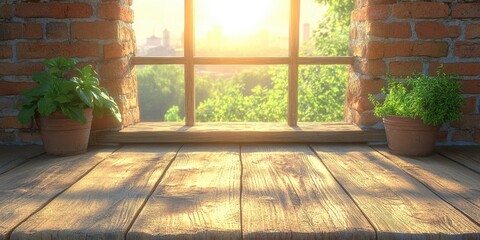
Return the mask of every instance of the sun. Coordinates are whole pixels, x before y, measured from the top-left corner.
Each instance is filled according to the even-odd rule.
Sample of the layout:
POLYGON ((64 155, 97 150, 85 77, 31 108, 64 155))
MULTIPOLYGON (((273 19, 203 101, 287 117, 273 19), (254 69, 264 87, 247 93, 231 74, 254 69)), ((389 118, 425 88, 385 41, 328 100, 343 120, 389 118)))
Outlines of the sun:
POLYGON ((268 17, 275 5, 275 0, 240 0, 242 1, 234 0, 204 0, 202 1, 197 1, 197 10, 206 11, 205 17, 210 18, 210 22, 215 26, 221 27, 224 34, 232 37, 257 33, 266 23, 268 17))

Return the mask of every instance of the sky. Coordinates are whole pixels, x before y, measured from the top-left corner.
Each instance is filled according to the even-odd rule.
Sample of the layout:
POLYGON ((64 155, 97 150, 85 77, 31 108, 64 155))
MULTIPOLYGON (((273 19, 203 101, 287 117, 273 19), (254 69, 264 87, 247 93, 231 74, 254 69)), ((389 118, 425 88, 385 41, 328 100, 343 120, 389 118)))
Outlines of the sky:
MULTIPOLYGON (((224 34, 228 37, 234 37, 244 35, 253 34, 262 30, 266 30, 273 34, 279 34, 288 36, 288 17, 289 0, 195 0, 196 13, 196 38, 203 38, 210 31, 216 27, 222 28, 224 34)), ((180 39, 183 31, 184 22, 183 17, 184 5, 182 0, 135 0, 132 6, 135 14, 135 18, 134 27, 138 41, 141 45, 146 38, 152 35, 161 36, 164 29, 168 29, 171 33, 171 39, 180 39)), ((310 23, 312 30, 325 13, 326 8, 314 2, 314 0, 301 0, 301 30, 304 23, 310 23)))

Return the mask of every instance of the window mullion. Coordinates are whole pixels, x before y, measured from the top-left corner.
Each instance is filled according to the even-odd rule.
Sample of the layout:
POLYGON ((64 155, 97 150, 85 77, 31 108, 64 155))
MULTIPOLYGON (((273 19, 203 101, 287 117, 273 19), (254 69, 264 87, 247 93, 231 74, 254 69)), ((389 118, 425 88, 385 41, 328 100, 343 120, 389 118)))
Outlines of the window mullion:
POLYGON ((185 124, 188 126, 193 126, 195 123, 195 92, 194 69, 194 0, 185 0, 185 19, 184 42, 184 46, 185 66, 184 70, 185 92, 185 124))
POLYGON ((296 126, 298 119, 298 81, 299 69, 298 65, 299 51, 299 33, 300 11, 300 0, 290 0, 290 16, 289 43, 289 60, 290 58, 288 69, 288 124, 291 126, 296 126))

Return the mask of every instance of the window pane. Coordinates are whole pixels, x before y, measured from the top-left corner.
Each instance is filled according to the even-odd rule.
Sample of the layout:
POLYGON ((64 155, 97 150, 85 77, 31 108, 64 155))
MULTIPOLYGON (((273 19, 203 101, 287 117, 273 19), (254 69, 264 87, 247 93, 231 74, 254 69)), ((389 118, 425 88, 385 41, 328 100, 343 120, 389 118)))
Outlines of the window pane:
POLYGON ((288 56, 289 9, 289 0, 246 0, 238 1, 216 0, 195 0, 195 7, 195 40, 196 56, 288 56))
POLYGON ((287 111, 287 66, 226 66, 202 65, 196 67, 195 71, 196 83, 196 99, 197 103, 196 114, 196 118, 198 122, 285 122, 287 111))
POLYGON ((134 27, 137 44, 137 56, 183 56, 184 14, 184 1, 174 0, 134 0, 132 6, 132 8, 135 14, 134 27))
POLYGON ((184 70, 183 65, 152 65, 148 66, 137 66, 136 71, 138 82, 138 93, 141 121, 156 122, 160 121, 173 122, 179 122, 184 121, 184 105, 185 100, 184 93, 184 70))
POLYGON ((299 117, 299 122, 328 122, 343 121, 345 95, 347 82, 347 66, 339 65, 334 66, 328 65, 319 66, 317 65, 299 66, 299 107, 298 111, 299 117))
POLYGON ((300 56, 348 56, 349 32, 349 24, 344 24, 338 21, 327 21, 326 18, 327 7, 318 3, 316 0, 301 0, 300 25, 300 34, 299 38, 300 48, 300 56))

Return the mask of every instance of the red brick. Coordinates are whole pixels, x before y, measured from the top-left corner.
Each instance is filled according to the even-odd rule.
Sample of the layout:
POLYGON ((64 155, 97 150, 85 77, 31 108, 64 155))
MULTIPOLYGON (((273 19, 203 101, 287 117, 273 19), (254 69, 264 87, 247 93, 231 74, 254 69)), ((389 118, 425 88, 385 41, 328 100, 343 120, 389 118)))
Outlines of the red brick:
POLYGON ((46 34, 47 38, 52 39, 64 39, 68 38, 68 26, 66 23, 60 22, 50 22, 52 23, 47 23, 46 28, 46 34))
POLYGON ((480 24, 468 24, 466 28, 466 31, 465 38, 468 39, 480 38, 480 24))
POLYGON ((354 117, 354 123, 359 125, 362 126, 369 126, 374 125, 378 123, 382 122, 382 119, 375 116, 372 111, 365 111, 367 112, 358 113, 360 112, 355 112, 354 117))
POLYGON ((386 64, 382 61, 366 61, 358 64, 356 71, 361 73, 365 75, 376 77, 381 77, 385 76, 386 72, 386 64))
POLYGON ((106 88, 110 95, 113 96, 119 96, 128 94, 130 91, 129 86, 130 88, 128 81, 127 81, 124 79, 117 79, 115 80, 102 80, 100 83, 102 87, 106 88))
POLYGON ((368 27, 367 34, 373 36, 389 38, 410 38, 412 35, 410 23, 406 22, 394 22, 390 23, 380 22, 371 22, 368 27))
POLYGON ((462 85, 462 92, 466 94, 480 94, 480 80, 463 80, 465 81, 461 81, 462 85))
POLYGON ((452 9, 452 17, 455 18, 480 18, 480 3, 460 3, 455 5, 454 5, 452 9))
POLYGON ((71 34, 74 39, 118 39, 118 27, 116 23, 112 22, 105 21, 103 22, 75 22, 71 24, 71 34))
POLYGON ((0 40, 23 39, 41 39, 43 36, 42 29, 42 25, 39 23, 20 23, 4 22, 0 22, 0 40))
POLYGON ((16 136, 14 132, 8 132, 4 130, 0 129, 0 143, 12 143, 16 141, 16 136))
POLYGON ((19 135, 20 138, 23 143, 41 143, 41 137, 39 133, 40 132, 35 131, 33 132, 30 130, 26 131, 28 132, 20 132, 19 135))
POLYGON ((403 42, 393 42, 389 43, 375 42, 369 42, 367 46, 366 53, 366 57, 369 59, 378 59, 396 57, 424 56, 429 57, 446 57, 448 54, 448 42, 421 42, 405 41, 403 42))
POLYGON ((468 97, 466 98, 465 99, 465 103, 463 107, 462 108, 462 112, 465 113, 475 113, 477 108, 476 104, 477 102, 477 101, 476 97, 468 97))
POLYGON ((13 8, 11 4, 0 4, 0 19, 9 19, 13 17, 13 8))
POLYGON ((351 44, 350 46, 351 48, 352 53, 353 51, 353 56, 362 57, 362 58, 365 57, 366 51, 366 46, 363 44, 351 44))
POLYGON ((356 110, 358 113, 362 113, 366 111, 371 111, 373 108, 374 107, 370 100, 368 96, 358 96, 360 97, 355 97, 352 101, 352 105, 351 103, 352 108, 356 110))
POLYGON ((133 29, 128 27, 122 27, 121 29, 120 36, 120 40, 123 41, 131 41, 135 39, 135 35, 133 29))
POLYGON ((133 51, 131 44, 127 43, 122 44, 120 43, 113 43, 104 46, 104 58, 107 59, 117 58, 126 56, 134 52, 133 51))
POLYGON ((31 75, 36 72, 45 70, 44 69, 44 67, 42 63, 0 63, 0 75, 15 75, 19 76, 26 75, 31 75))
POLYGON ((394 17, 403 19, 408 18, 420 19, 427 18, 447 18, 449 9, 447 4, 442 3, 426 2, 414 2, 412 3, 402 3, 393 5, 393 9, 392 9, 394 17))
POLYGON ((0 117, 0 129, 17 128, 28 128, 29 126, 29 124, 23 125, 19 122, 17 117, 10 116, 12 117, 0 117))
POLYGON ((88 18, 92 16, 93 12, 92 6, 88 4, 84 3, 20 3, 16 5, 15 14, 17 17, 30 18, 54 18, 58 19, 71 18, 88 18))
POLYGON ((358 9, 357 9, 352 12, 352 16, 353 20, 359 21, 374 20, 383 20, 388 18, 390 14, 390 7, 386 5, 371 5, 373 6, 368 6, 358 9))
POLYGON ((461 129, 465 129, 480 128, 480 114, 465 114, 462 119, 456 121, 451 123, 450 126, 456 128, 461 129))
MULTIPOLYGON (((480 62, 478 63, 442 63, 445 73, 450 74, 455 74, 463 76, 475 76, 480 75, 480 62)), ((435 63, 431 62, 429 68, 429 73, 434 76, 437 72, 438 68, 441 64, 439 63, 435 63)))
POLYGON ((103 4, 99 5, 97 13, 98 17, 103 18, 101 19, 115 20, 119 20, 127 22, 133 22, 133 11, 128 7, 122 7, 118 5, 120 4, 114 3, 106 3, 108 4, 103 4))
POLYGON ((474 140, 473 131, 463 130, 457 130, 455 131, 454 132, 452 138, 453 141, 466 141, 470 142, 474 140))
POLYGON ((0 81, 0 95, 17 95, 21 93, 22 91, 33 87, 37 85, 36 83, 32 82, 6 82, 0 81))
POLYGON ((458 26, 448 26, 438 22, 417 22, 415 26, 415 30, 417 34, 418 37, 422 39, 429 39, 450 38, 456 38, 460 36, 460 27, 458 26))
POLYGON ((448 133, 450 132, 446 131, 439 131, 437 138, 437 142, 447 142, 448 140, 448 133))
POLYGON ((104 79, 121 79, 127 77, 128 74, 130 74, 130 67, 127 59, 125 58, 120 58, 122 59, 118 59, 105 61, 101 64, 100 71, 100 76, 104 79))
POLYGON ((80 58, 89 57, 99 57, 99 48, 97 43, 93 42, 70 42, 72 43, 64 42, 59 43, 57 42, 52 42, 50 43, 17 43, 17 57, 21 59, 49 58, 62 56, 63 57, 76 57, 80 58))
POLYGON ((379 79, 375 80, 362 80, 350 81, 349 84, 348 92, 352 97, 359 96, 368 96, 369 94, 373 94, 380 93, 382 89, 386 86, 386 81, 379 79))
POLYGON ((12 47, 7 45, 0 45, 0 59, 12 58, 13 54, 12 49, 12 47))
POLYGON ((421 62, 405 61, 398 61, 396 62, 392 62, 391 61, 389 71, 390 69, 389 75, 394 76, 406 76, 411 75, 414 73, 421 73, 423 68, 423 64, 421 62))
POLYGON ((456 42, 455 44, 455 48, 454 52, 455 56, 460 57, 467 58, 476 57, 480 57, 480 43, 462 42, 456 42))
POLYGON ((109 129, 117 129, 121 128, 122 124, 123 123, 119 123, 112 115, 108 113, 102 118, 94 118, 92 122, 92 130, 109 129))

